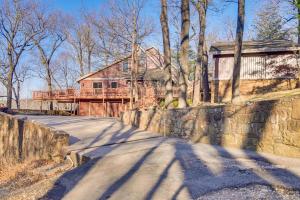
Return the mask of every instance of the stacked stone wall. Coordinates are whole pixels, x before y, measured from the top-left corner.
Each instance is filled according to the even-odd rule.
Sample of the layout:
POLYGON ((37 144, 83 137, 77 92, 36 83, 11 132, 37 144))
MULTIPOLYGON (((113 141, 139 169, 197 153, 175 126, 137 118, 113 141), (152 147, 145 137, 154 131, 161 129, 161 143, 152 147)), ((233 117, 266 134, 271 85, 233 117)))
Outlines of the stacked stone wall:
POLYGON ((25 119, 21 119, 11 115, 0 112, 0 164, 11 164, 24 161, 42 159, 49 159, 57 161, 63 159, 64 153, 64 147, 68 145, 69 141, 69 135, 62 131, 57 131, 50 128, 34 122, 25 119))
POLYGON ((182 109, 160 110, 156 109, 140 110, 134 110, 123 113, 121 119, 126 124, 130 124, 140 128, 160 133, 166 136, 173 136, 183 138, 191 141, 245 149, 276 154, 279 155, 293 157, 300 157, 300 97, 294 97, 278 100, 273 100, 253 102, 238 105, 232 104, 213 106, 205 106, 192 108, 182 109))
MULTIPOLYGON (((256 80, 240 80, 240 91, 241 95, 245 96, 249 96, 257 94, 262 94, 273 91, 281 91, 295 89, 297 86, 299 80, 297 79, 262 79, 256 80)), ((229 80, 213 80, 215 81, 211 81, 211 91, 212 97, 211 101, 214 102, 230 102, 231 100, 231 81, 229 80)))

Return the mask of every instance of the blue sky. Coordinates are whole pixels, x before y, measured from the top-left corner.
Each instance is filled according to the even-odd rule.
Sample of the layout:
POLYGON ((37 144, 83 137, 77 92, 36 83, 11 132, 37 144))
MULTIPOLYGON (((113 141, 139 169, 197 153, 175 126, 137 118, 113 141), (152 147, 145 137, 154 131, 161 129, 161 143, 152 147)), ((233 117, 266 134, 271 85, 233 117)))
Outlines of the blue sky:
MULTIPOLYGON (((105 4, 109 2, 109 0, 51 0, 47 2, 47 6, 51 9, 57 9, 67 13, 71 15, 80 17, 80 10, 101 11, 101 7, 105 4)), ((224 19, 232 19, 235 24, 236 18, 237 6, 234 2, 223 7, 222 11, 217 13, 210 11, 208 13, 207 20, 208 32, 218 32, 222 37, 223 31, 227 28, 224 25, 224 19)), ((160 0, 148 0, 148 1, 144 10, 146 15, 152 18, 155 25, 156 31, 152 38, 148 40, 148 46, 155 46, 159 48, 161 44, 161 38, 159 17, 160 13, 160 0)), ((246 0, 246 35, 255 15, 255 11, 260 8, 262 4, 262 0, 246 0)), ((32 78, 29 80, 27 80, 23 87, 24 87, 22 94, 23 98, 31 97, 32 90, 37 90, 45 88, 45 83, 37 78, 32 78)), ((215 6, 222 7, 224 0, 215 0, 215 6)))
MULTIPOLYGON (((224 0, 214 0, 214 5, 219 8, 221 8, 219 12, 209 11, 208 14, 207 27, 208 25, 208 32, 213 32, 218 31, 220 36, 222 36, 223 32, 226 27, 224 27, 224 20, 231 19, 235 24, 237 9, 237 3, 230 3, 224 4, 224 0)), ((81 10, 100 11, 103 6, 112 0, 50 0, 48 4, 53 9, 58 9, 67 13, 74 16, 79 16, 81 10)), ((148 0, 144 9, 146 15, 152 18, 155 25, 157 31, 154 34, 150 43, 155 46, 161 44, 160 37, 160 24, 159 20, 160 8, 160 0, 148 0)), ((251 28, 251 25, 255 16, 255 12, 260 8, 263 2, 269 0, 246 0, 246 8, 245 39, 247 39, 248 33, 247 29, 251 28)))
POLYGON ((104 3, 108 1, 106 0, 52 0, 50 1, 52 5, 52 6, 58 9, 60 9, 70 13, 75 14, 82 8, 91 9, 97 9, 97 7, 100 7, 101 3, 104 3))

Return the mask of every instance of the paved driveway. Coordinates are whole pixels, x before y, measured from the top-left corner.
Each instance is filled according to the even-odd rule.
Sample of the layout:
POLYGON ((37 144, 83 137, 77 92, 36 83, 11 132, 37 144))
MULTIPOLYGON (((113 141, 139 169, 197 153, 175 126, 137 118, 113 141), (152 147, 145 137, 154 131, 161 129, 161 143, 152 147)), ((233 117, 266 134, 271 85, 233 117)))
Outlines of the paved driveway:
POLYGON ((210 145, 200 144, 190 144, 180 139, 162 137, 154 133, 138 130, 129 126, 125 126, 116 119, 108 118, 66 117, 29 116, 29 118, 67 132, 72 136, 70 151, 77 152, 79 156, 86 156, 92 159, 86 163, 64 174, 47 194, 44 199, 112 199, 211 199, 258 199, 262 198, 271 199, 300 199, 299 188, 300 190, 300 160, 275 156, 267 154, 256 154, 251 152, 233 149, 226 149, 210 145))

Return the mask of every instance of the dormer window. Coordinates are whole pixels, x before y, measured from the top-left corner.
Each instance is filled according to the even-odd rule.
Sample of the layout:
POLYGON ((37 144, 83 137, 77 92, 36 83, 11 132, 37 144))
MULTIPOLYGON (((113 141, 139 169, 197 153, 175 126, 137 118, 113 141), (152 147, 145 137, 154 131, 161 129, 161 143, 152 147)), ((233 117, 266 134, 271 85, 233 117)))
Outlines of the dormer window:
POLYGON ((124 60, 123 63, 123 72, 128 72, 128 60, 124 60))

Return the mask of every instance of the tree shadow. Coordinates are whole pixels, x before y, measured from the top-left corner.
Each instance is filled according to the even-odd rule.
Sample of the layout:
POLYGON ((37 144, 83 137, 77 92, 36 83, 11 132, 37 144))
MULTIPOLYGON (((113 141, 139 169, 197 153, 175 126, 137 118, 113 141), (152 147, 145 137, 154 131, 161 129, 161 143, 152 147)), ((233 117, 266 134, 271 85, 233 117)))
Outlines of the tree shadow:
MULTIPOLYGON (((191 136, 191 134, 198 134, 197 142, 205 137, 210 144, 222 145, 226 139, 228 124, 225 118, 236 117, 235 115, 243 113, 245 108, 251 110, 249 117, 249 123, 245 128, 244 139, 239 143, 244 159, 240 159, 233 151, 216 146, 209 146, 215 153, 211 154, 209 158, 202 157, 207 151, 204 146, 197 150, 197 145, 193 145, 179 140, 173 144, 171 144, 174 149, 174 153, 161 171, 158 177, 150 188, 145 188, 145 199, 153 199, 166 179, 173 176, 171 169, 174 165, 178 165, 183 176, 182 181, 172 195, 170 199, 178 199, 183 191, 187 191, 191 198, 198 198, 204 195, 224 189, 240 187, 242 188, 251 185, 261 185, 270 186, 277 194, 280 198, 281 193, 276 190, 277 184, 288 188, 300 190, 300 177, 289 170, 276 165, 263 155, 247 151, 250 150, 257 150, 260 148, 259 143, 263 137, 263 133, 267 126, 277 101, 260 101, 252 105, 246 105, 236 106, 236 109, 229 110, 225 106, 199 108, 195 112, 193 109, 183 110, 178 109, 174 112, 182 112, 177 116, 182 120, 181 127, 177 127, 182 131, 177 137, 191 136), (221 171, 214 171, 208 159, 217 159, 221 171), (200 129, 198 124, 199 115, 206 125, 200 129), (190 126, 188 133, 183 133, 186 126, 190 126), (193 117, 188 117, 193 111, 193 117), (255 127, 250 124, 256 124, 255 127)), ((133 129, 126 132, 122 132, 123 126, 111 137, 110 141, 114 141, 115 144, 103 151, 103 156, 92 160, 85 164, 64 174, 51 190, 44 197, 53 197, 60 199, 77 185, 103 157, 121 146, 116 142, 127 141, 133 133, 133 129), (69 179, 73 181, 69 188, 65 188, 60 183, 64 179, 69 179)), ((165 139, 155 146, 147 149, 125 172, 114 181, 106 187, 105 191, 99 194, 99 199, 108 199, 121 190, 135 174, 139 172, 146 162, 150 158, 166 139, 165 139)), ((246 122, 241 121, 240 126, 245 125, 246 122)), ((236 134, 241 134, 239 129, 236 134)), ((169 114, 173 116, 171 110, 169 114)), ((97 151, 97 147, 96 149, 91 151, 97 151)), ((147 120, 152 120, 151 117, 147 120)))
POLYGON ((110 198, 113 194, 119 190, 132 176, 139 170, 146 160, 163 142, 162 140, 159 144, 149 149, 125 174, 108 187, 102 195, 100 196, 99 200, 106 199, 110 198))
MULTIPOLYGON (((248 105, 240 106, 240 108, 235 110, 228 113, 222 108, 220 113, 218 114, 225 115, 218 118, 222 124, 221 128, 217 132, 216 134, 209 133, 209 140, 211 144, 223 145, 224 137, 225 132, 227 124, 222 121, 227 117, 232 117, 239 112, 244 113, 243 109, 251 110, 249 119, 249 123, 241 119, 240 127, 247 123, 246 132, 239 148, 244 149, 242 152, 245 156, 246 159, 252 163, 252 165, 256 166, 261 170, 256 171, 246 170, 255 177, 257 182, 262 185, 266 185, 271 187, 275 192, 277 185, 272 184, 276 179, 278 185, 281 183, 283 187, 294 189, 295 185, 297 190, 300 190, 300 177, 287 169, 280 167, 275 166, 273 162, 272 162, 264 156, 260 154, 249 151, 247 150, 257 151, 261 151, 260 143, 263 138, 264 132, 267 127, 267 123, 270 123, 271 117, 273 110, 276 105, 277 101, 275 100, 270 100, 268 101, 263 101, 257 102, 252 105, 248 105), (220 137, 220 139, 216 139, 216 137, 220 137), (266 168, 266 166, 270 166, 266 168)), ((215 147, 214 148, 220 156, 233 160, 235 165, 245 165, 225 148, 215 147)), ((243 169, 242 173, 247 173, 243 169)), ((212 123, 212 121, 208 121, 207 123, 212 123)), ((278 193, 279 197, 282 194, 278 193)), ((237 134, 243 134, 242 132, 237 134)))
MULTIPOLYGON (((246 135, 246 139, 242 143, 241 148, 245 158, 250 162, 252 166, 256 166, 257 169, 253 169, 242 162, 235 155, 223 148, 215 146, 210 146, 217 152, 216 156, 228 159, 230 159, 231 167, 224 168, 221 174, 215 175, 206 165, 204 160, 201 160, 193 150, 192 145, 184 143, 175 143, 176 152, 174 158, 170 161, 158 180, 148 193, 147 199, 151 199, 161 184, 168 176, 170 168, 178 160, 184 173, 184 180, 182 184, 174 194, 173 199, 177 199, 179 194, 183 189, 187 189, 192 198, 196 198, 209 193, 227 188, 244 187, 252 185, 263 185, 270 186, 280 198, 281 193, 276 190, 277 186, 281 186, 295 190, 300 190, 300 180, 299 176, 284 168, 276 166, 272 162, 262 155, 246 150, 257 150, 262 136, 263 131, 270 117, 276 101, 270 101, 268 102, 258 102, 255 107, 251 107, 252 113, 249 120, 253 123, 260 123, 260 135, 255 135, 256 143, 253 143, 253 133, 254 129, 249 125, 246 135), (227 182, 234 180, 228 177, 237 177, 239 184, 227 182), (275 181, 280 185, 273 185, 275 181), (262 112, 266 110, 268 112, 262 112)), ((204 128, 196 141, 200 141, 203 137, 208 136, 210 144, 222 145, 223 138, 226 130, 225 115, 232 116, 242 111, 247 106, 245 105, 229 113, 221 106, 217 108, 218 110, 217 114, 213 115, 206 109, 202 109, 204 112, 197 110, 193 124, 192 133, 199 134, 194 132, 197 121, 195 120, 199 114, 205 115, 204 119, 207 124, 204 128), (212 128, 211 124, 218 123, 217 127, 222 128, 212 128)), ((220 165, 224 167, 229 164, 222 162, 225 159, 220 159, 220 165)), ((186 134, 181 133, 178 137, 182 137, 186 134)), ((180 119, 184 121, 184 117, 180 115, 180 119)), ((182 122, 183 126, 187 122, 182 122)), ((187 111, 185 115, 190 114, 187 111)))
MULTIPOLYGON (((92 150, 87 153, 92 154, 104 146, 110 146, 110 148, 106 148, 102 153, 102 155, 96 158, 89 160, 85 163, 63 174, 54 184, 54 186, 40 199, 61 199, 79 183, 89 172, 98 162, 108 154, 118 148, 121 144, 126 142, 134 134, 138 133, 137 129, 132 127, 130 129, 123 131, 124 127, 123 122, 119 129, 114 132, 108 142, 100 146, 92 146, 110 129, 112 125, 101 131, 97 137, 91 142, 90 142, 88 146, 81 150, 79 150, 76 156, 80 156, 78 154, 84 151, 84 149, 88 149, 91 148, 92 150), (72 182, 68 182, 67 187, 63 184, 65 180, 72 180, 72 182)), ((76 158, 79 160, 84 158, 76 158)), ((84 155, 81 156, 84 157, 84 155)))

